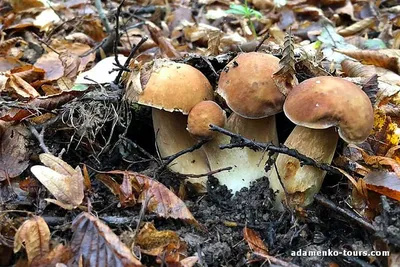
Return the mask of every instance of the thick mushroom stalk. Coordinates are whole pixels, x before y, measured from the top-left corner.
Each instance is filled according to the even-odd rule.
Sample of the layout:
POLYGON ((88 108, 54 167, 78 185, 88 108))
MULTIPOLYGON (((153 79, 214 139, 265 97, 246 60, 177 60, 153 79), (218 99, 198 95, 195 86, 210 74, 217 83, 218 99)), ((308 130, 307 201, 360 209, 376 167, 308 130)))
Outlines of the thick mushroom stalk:
MULTIPOLYGON (((174 62, 169 60, 161 59, 157 59, 142 65, 137 65, 131 74, 127 82, 127 86, 125 98, 130 101, 153 108, 153 124, 157 143, 157 147, 161 157, 167 157, 195 145, 196 141, 192 138, 186 130, 187 114, 198 103, 204 100, 212 100, 214 96, 212 87, 207 79, 200 71, 189 65, 174 62)), ((173 171, 183 174, 201 174, 208 173, 209 170, 205 156, 201 149, 179 157, 168 166, 173 171)), ((203 186, 202 192, 205 190, 205 179, 197 179, 203 186)))
POLYGON ((187 130, 198 140, 209 140, 202 148, 206 154, 211 171, 213 171, 228 167, 232 168, 228 171, 220 172, 213 175, 218 179, 221 185, 225 185, 234 192, 238 191, 244 187, 248 187, 252 181, 265 176, 264 168, 268 155, 263 152, 256 152, 249 149, 240 148, 221 150, 218 146, 229 143, 230 138, 225 135, 211 131, 208 126, 212 124, 220 127, 224 127, 241 135, 259 142, 270 142, 277 143, 277 136, 274 116, 256 120, 247 119, 233 113, 226 122, 225 112, 214 102, 210 101, 203 101, 196 105, 189 114, 187 130))
MULTIPOLYGON (((303 154, 323 163, 331 163, 335 150, 338 137, 334 127, 338 127, 338 135, 348 143, 362 143, 369 135, 373 126, 373 108, 367 95, 356 85, 343 79, 335 77, 316 77, 305 81, 294 87, 288 95, 283 108, 286 115, 291 121, 297 125, 286 141, 285 145, 298 151, 303 154)), ((285 197, 289 206, 307 206, 313 201, 313 197, 320 189, 326 173, 311 166, 301 166, 297 159, 281 154, 276 159, 276 169, 270 177, 270 186, 274 191, 278 191, 277 200, 278 208, 285 197)))
MULTIPOLYGON (((270 175, 263 170, 269 157, 267 152, 261 151, 254 151, 248 148, 219 149, 219 145, 230 143, 230 137, 219 133, 216 138, 207 144, 207 155, 211 154, 212 158, 208 157, 211 170, 227 167, 233 167, 230 171, 215 174, 220 183, 226 186, 234 192, 236 192, 245 187, 249 187, 252 182, 262 177, 270 175)), ((224 128, 258 142, 278 144, 275 120, 275 116, 252 120, 244 118, 234 113, 229 118, 224 128)))
MULTIPOLYGON (((277 192, 276 198, 277 208, 281 210, 281 203, 287 197, 286 201, 292 206, 308 206, 312 201, 314 196, 320 189, 324 179, 326 172, 311 166, 301 166, 300 162, 296 158, 283 154, 279 154, 275 163, 276 168, 272 168, 271 174, 269 177, 270 187, 277 192)), ((314 159, 319 162, 330 164, 333 158, 335 152, 338 139, 338 135, 333 128, 321 130, 312 129, 300 126, 296 126, 285 142, 285 146, 296 149, 300 153, 314 159)))

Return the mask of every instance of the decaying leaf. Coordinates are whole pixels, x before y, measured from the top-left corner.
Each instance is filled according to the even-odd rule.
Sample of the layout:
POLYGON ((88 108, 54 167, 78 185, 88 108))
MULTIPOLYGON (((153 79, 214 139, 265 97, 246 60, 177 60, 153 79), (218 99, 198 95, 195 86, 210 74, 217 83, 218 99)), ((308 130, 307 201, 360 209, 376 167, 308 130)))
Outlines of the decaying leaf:
POLYGON ((138 245, 143 253, 154 256, 158 256, 163 257, 166 262, 170 263, 175 263, 180 261, 187 254, 186 249, 185 243, 181 241, 179 237, 176 232, 168 230, 158 231, 152 223, 146 223, 137 235, 135 245, 138 245))
POLYGON ((290 92, 294 86, 298 84, 298 81, 295 74, 296 72, 295 66, 294 49, 294 44, 293 40, 290 29, 286 34, 283 46, 284 46, 281 59, 279 62, 280 69, 273 74, 272 78, 282 94, 286 96, 290 92))
POLYGON ((72 91, 70 92, 64 92, 57 95, 39 97, 26 102, 22 102, 18 105, 16 107, 8 108, 4 106, 0 108, 0 120, 7 121, 20 121, 25 119, 29 117, 35 116, 43 112, 47 112, 59 107, 68 102, 74 98, 82 94, 82 92, 76 91, 72 91))
POLYGON ((359 62, 347 59, 347 60, 342 61, 341 65, 343 70, 348 76, 353 77, 359 77, 368 78, 374 75, 378 75, 378 80, 387 82, 396 85, 400 85, 400 76, 392 71, 380 67, 376 67, 372 65, 365 65, 359 62))
POLYGON ((79 56, 73 53, 68 52, 64 52, 59 54, 59 58, 64 68, 64 75, 62 76, 69 78, 69 79, 73 79, 77 76, 81 62, 81 60, 79 56))
POLYGON ((73 236, 71 242, 71 246, 74 257, 72 263, 74 266, 78 266, 79 262, 82 261, 83 266, 96 266, 101 262, 104 266, 127 267, 125 266, 134 267, 144 266, 134 257, 129 249, 119 240, 118 236, 113 233, 111 229, 97 218, 83 211, 72 223, 73 236))
POLYGON ((359 21, 345 28, 338 31, 339 34, 343 36, 350 36, 365 29, 369 27, 375 22, 375 18, 366 18, 364 19, 359 21))
POLYGON ((61 244, 60 244, 43 256, 34 258, 32 262, 29 267, 33 267, 52 266, 57 266, 57 267, 62 264, 67 264, 68 262, 72 257, 72 252, 70 248, 61 244))
POLYGON ((32 216, 34 217, 24 222, 20 227, 15 235, 14 246, 14 253, 18 252, 24 244, 27 253, 29 264, 35 257, 42 257, 50 251, 49 247, 50 235, 50 231, 45 221, 41 217, 37 216, 32 216))
POLYGON ((13 178, 21 174, 28 166, 29 162, 28 158, 27 139, 29 135, 29 131, 21 124, 16 124, 5 122, 0 120, 0 182, 5 180, 9 178, 13 178))
MULTIPOLYGON (((161 217, 179 219, 187 221, 195 225, 199 225, 183 201, 177 197, 174 193, 161 183, 147 176, 138 173, 125 171, 110 171, 105 174, 118 175, 123 175, 125 179, 129 179, 134 190, 138 196, 139 202, 143 200, 146 194, 151 197, 147 208, 161 217)), ((111 186, 114 188, 116 186, 111 186)))
POLYGON ((400 177, 396 173, 392 172, 379 171, 375 171, 368 174, 364 179, 365 182, 368 189, 387 196, 396 200, 400 201, 400 177))
POLYGON ((398 57, 391 57, 383 53, 382 53, 378 50, 355 50, 351 51, 339 50, 335 50, 359 61, 363 64, 369 65, 373 65, 377 67, 381 67, 390 70, 399 74, 400 72, 400 62, 398 57))
POLYGON ((23 98, 35 98, 40 96, 36 89, 34 88, 27 82, 23 79, 17 75, 11 74, 6 74, 6 76, 8 76, 7 86, 9 92, 10 90, 13 94, 14 93, 23 98))
POLYGON ((269 253, 267 246, 264 243, 261 239, 259 234, 255 231, 247 227, 244 227, 243 231, 244 239, 247 243, 252 251, 262 255, 268 255, 269 253))
POLYGON ((31 167, 31 171, 40 182, 55 196, 57 200, 45 199, 48 201, 58 205, 66 209, 73 209, 81 204, 84 196, 83 176, 81 170, 78 165, 75 170, 64 161, 50 154, 46 153, 40 155, 41 162, 48 167, 38 165, 31 167))

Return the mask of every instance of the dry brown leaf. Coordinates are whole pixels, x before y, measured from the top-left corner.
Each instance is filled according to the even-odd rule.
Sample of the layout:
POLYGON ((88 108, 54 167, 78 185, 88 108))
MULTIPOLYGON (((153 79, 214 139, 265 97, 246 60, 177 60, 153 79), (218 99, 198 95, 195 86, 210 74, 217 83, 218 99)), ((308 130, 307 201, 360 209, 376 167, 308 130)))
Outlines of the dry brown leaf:
POLYGON ((56 80, 62 77, 64 73, 64 68, 61 61, 59 60, 59 56, 57 53, 53 52, 49 52, 49 53, 44 54, 38 59, 34 65, 34 66, 45 70, 46 73, 44 78, 48 80, 56 80))
POLYGON ((113 194, 119 197, 119 200, 122 207, 130 207, 136 205, 137 203, 136 197, 133 195, 132 186, 130 179, 126 179, 125 176, 123 182, 121 185, 110 176, 105 174, 100 173, 96 175, 96 178, 101 181, 104 185, 108 187, 113 194), (129 184, 130 190, 127 188, 127 184, 129 184))
POLYGON ((389 70, 380 67, 376 67, 372 65, 363 65, 362 63, 347 59, 342 61, 341 65, 344 72, 350 77, 359 77, 368 78, 374 75, 378 75, 378 80, 386 82, 395 85, 400 85, 400 76, 397 74, 389 70))
POLYGON ((281 59, 279 62, 280 69, 272 75, 272 80, 273 78, 275 84, 278 88, 282 94, 286 96, 292 89, 295 85, 299 84, 295 74, 296 72, 295 65, 294 50, 294 46, 293 39, 291 33, 291 29, 286 33, 285 37, 283 46, 284 46, 281 59))
POLYGON ((171 40, 164 36, 163 35, 162 30, 159 28, 153 23, 149 21, 146 21, 146 25, 148 30, 149 30, 151 37, 158 46, 161 52, 161 53, 164 57, 173 58, 181 58, 181 57, 180 53, 176 50, 174 46, 172 45, 171 40))
POLYGON ((359 61, 363 64, 369 65, 373 65, 377 67, 381 67, 390 70, 399 74, 400 72, 400 65, 399 58, 397 57, 391 57, 379 51, 381 50, 355 50, 351 51, 339 50, 334 50, 336 51, 358 60, 359 61))
POLYGON ((367 189, 378 193, 394 199, 400 201, 400 177, 393 172, 375 171, 368 174, 364 179, 367 189))
POLYGON ((43 80, 45 76, 45 71, 42 69, 35 67, 31 65, 26 65, 24 66, 12 69, 10 72, 12 74, 21 78, 26 81, 26 82, 31 84, 32 83, 38 80, 43 80))
POLYGON ((370 166, 375 167, 387 166, 391 167, 394 172, 400 177, 400 164, 396 162, 396 160, 387 157, 381 156, 377 156, 369 155, 362 149, 354 145, 349 145, 349 147, 352 147, 359 150, 362 154, 365 163, 370 166))
POLYGON ((35 98, 40 96, 36 89, 34 88, 27 82, 18 76, 13 74, 6 74, 7 77, 8 75, 8 80, 6 84, 7 91, 10 91, 14 93, 23 98, 35 98))
POLYGON ((9 108, 0 109, 0 120, 9 121, 20 121, 30 117, 38 115, 43 112, 47 112, 59 107, 63 105, 78 96, 84 92, 78 91, 72 91, 70 92, 64 92, 58 95, 46 96, 33 99, 27 102, 20 102, 21 107, 9 108))
POLYGON ((8 55, 9 50, 13 47, 18 43, 25 43, 25 42, 22 37, 16 37, 12 38, 2 42, 0 42, 0 56, 2 56, 3 57, 8 55))
POLYGON ((59 88, 62 92, 66 92, 71 91, 71 90, 74 86, 74 83, 70 78, 66 77, 61 77, 61 78, 57 80, 57 84, 59 88))
POLYGON ((355 23, 345 28, 338 31, 338 35, 339 34, 343 36, 350 36, 363 30, 369 27, 375 22, 375 18, 371 18, 366 18, 355 23))
POLYGON ((25 65, 25 63, 21 61, 14 57, 0 57, 0 72, 6 72, 18 67, 25 65))
POLYGON ((58 158, 50 154, 45 153, 40 155, 41 161, 48 167, 37 165, 31 167, 31 171, 40 182, 55 196, 57 200, 47 199, 47 201, 58 205, 66 209, 72 209, 78 206, 82 203, 84 195, 83 175, 78 165, 75 170, 65 162, 58 158))
POLYGON ((27 146, 27 139, 30 133, 22 124, 14 124, 6 122, 0 120, 0 182, 5 180, 8 178, 12 178, 17 176, 21 174, 28 166, 29 162, 29 158, 27 146))
POLYGON ((66 78, 72 79, 76 78, 76 77, 78 73, 81 62, 81 60, 79 56, 73 53, 69 52, 63 52, 59 54, 59 58, 64 68, 64 73, 63 77, 68 77, 66 78))
POLYGON ((18 12, 33 8, 37 8, 44 7, 43 2, 38 0, 10 0, 7 2, 9 2, 15 12, 18 12))
POLYGON ((73 257, 72 252, 70 248, 60 244, 53 249, 48 253, 45 255, 41 257, 36 257, 32 262, 29 267, 34 267, 53 266, 59 266, 59 264, 65 264, 73 257))
POLYGON ((18 252, 24 244, 25 249, 27 253, 29 263, 31 263, 34 258, 38 257, 42 257, 46 255, 49 251, 50 231, 45 221, 41 217, 37 216, 33 216, 33 218, 29 219, 22 224, 15 235, 14 246, 14 253, 18 252))
POLYGON ((74 175, 75 173, 75 169, 73 168, 67 163, 61 159, 51 154, 47 153, 43 153, 39 155, 39 157, 40 161, 46 166, 59 173, 63 175, 74 175))
POLYGON ((185 242, 181 242, 179 237, 176 232, 168 230, 160 231, 157 230, 152 223, 146 223, 142 228, 138 234, 135 241, 135 245, 139 246, 142 252, 148 255, 164 257, 165 261, 169 263, 173 263, 177 262, 181 260, 181 254, 186 254, 186 247, 184 243, 185 242))
POLYGON ((146 194, 151 197, 147 208, 151 211, 162 217, 167 218, 171 218, 184 220, 189 222, 199 227, 199 225, 183 201, 177 197, 174 193, 161 183, 147 176, 138 173, 125 171, 110 171, 105 174, 123 175, 125 179, 129 178, 131 180, 133 187, 137 192, 136 193, 140 195, 139 199, 143 200, 146 194))
POLYGON ((246 226, 243 230, 244 239, 247 243, 252 251, 258 253, 256 254, 264 255, 268 255, 269 253, 267 246, 264 243, 261 239, 259 234, 255 231, 247 227, 246 226))
POLYGON ((95 217, 83 211, 72 223, 72 229, 74 233, 71 242, 72 251, 74 255, 73 266, 78 266, 79 262, 82 256, 83 266, 97 266, 100 261, 104 266, 123 267, 134 267, 143 266, 138 259, 133 256, 131 252, 112 231, 108 226, 95 217))

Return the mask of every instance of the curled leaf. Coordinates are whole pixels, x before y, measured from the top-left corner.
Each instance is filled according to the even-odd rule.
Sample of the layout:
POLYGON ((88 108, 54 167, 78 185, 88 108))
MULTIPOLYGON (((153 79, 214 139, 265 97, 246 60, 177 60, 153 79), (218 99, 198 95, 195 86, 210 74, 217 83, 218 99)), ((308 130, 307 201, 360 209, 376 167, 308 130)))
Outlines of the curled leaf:
POLYGON ((72 229, 74 233, 72 238, 71 245, 72 251, 75 256, 73 260, 72 266, 77 266, 81 260, 83 264, 78 266, 98 266, 99 262, 103 266, 127 267, 125 266, 134 267, 144 266, 133 256, 131 252, 112 231, 108 226, 95 217, 83 211, 72 223, 72 229))
POLYGON ((20 226, 15 235, 14 246, 14 253, 18 252, 24 244, 27 254, 29 264, 35 257, 42 257, 48 253, 49 251, 50 231, 45 221, 41 217, 37 216, 32 216, 34 217, 26 221, 20 226))

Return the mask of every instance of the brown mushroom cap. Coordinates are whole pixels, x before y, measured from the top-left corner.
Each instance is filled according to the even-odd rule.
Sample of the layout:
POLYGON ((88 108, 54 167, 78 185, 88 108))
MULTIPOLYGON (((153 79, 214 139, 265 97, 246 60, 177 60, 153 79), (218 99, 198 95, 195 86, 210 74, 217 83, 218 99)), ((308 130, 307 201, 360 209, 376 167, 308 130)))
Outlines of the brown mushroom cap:
POLYGON ((283 94, 278 89, 271 77, 273 73, 279 70, 279 59, 269 54, 254 52, 249 53, 243 53, 239 55, 231 61, 220 75, 217 93, 223 97, 230 109, 241 116, 247 118, 253 119, 262 118, 274 115, 282 110, 282 106, 285 98, 283 94))
POLYGON ((139 71, 133 71, 128 82, 126 97, 127 99, 140 104, 172 112, 179 111, 187 115, 194 105, 204 100, 213 100, 213 90, 207 78, 198 70, 192 66, 163 59, 157 59, 152 62, 146 63, 141 67, 139 71))
POLYGON ((226 115, 224 110, 216 103, 212 101, 202 101, 194 106, 190 112, 188 116, 188 120, 187 129, 191 135, 198 139, 206 140, 211 139, 216 135, 216 132, 211 131, 209 125, 213 124, 220 127, 224 127, 226 120, 226 115))
POLYGON ((356 85, 346 80, 336 77, 322 76, 324 77, 317 77, 306 80, 294 87, 287 97, 283 108, 286 115, 293 123, 302 126, 315 129, 325 129, 334 126, 338 126, 340 137, 349 143, 361 143, 368 137, 373 127, 373 122, 374 118, 372 105, 367 95, 356 85))

